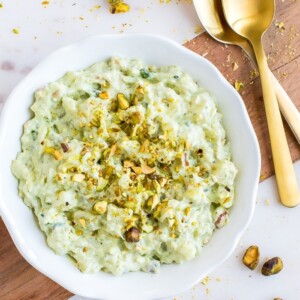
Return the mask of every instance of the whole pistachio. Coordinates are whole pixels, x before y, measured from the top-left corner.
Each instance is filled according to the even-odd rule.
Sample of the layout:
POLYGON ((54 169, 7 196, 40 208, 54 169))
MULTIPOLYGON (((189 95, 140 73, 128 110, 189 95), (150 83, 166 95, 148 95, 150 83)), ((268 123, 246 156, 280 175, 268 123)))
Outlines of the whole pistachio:
POLYGON ((280 257, 274 257, 265 262, 262 268, 261 273, 266 276, 268 276, 273 275, 278 273, 282 270, 283 266, 283 263, 280 257))
POLYGON ((259 250, 258 246, 254 245, 251 245, 246 251, 243 257, 243 261, 244 265, 248 267, 249 269, 253 270, 257 267, 259 260, 260 253, 259 250))
POLYGON ((125 240, 128 242, 138 242, 140 238, 140 232, 136 227, 132 227, 126 231, 125 234, 125 240))

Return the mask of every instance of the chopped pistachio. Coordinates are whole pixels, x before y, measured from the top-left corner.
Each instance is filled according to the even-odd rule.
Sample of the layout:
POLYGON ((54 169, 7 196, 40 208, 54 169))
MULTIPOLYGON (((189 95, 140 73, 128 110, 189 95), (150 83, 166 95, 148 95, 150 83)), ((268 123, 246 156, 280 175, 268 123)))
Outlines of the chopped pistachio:
POLYGON ((104 214, 107 210, 107 201, 103 200, 102 201, 98 201, 98 202, 94 204, 93 209, 93 210, 99 214, 104 214))
POLYGON ((135 91, 136 93, 144 95, 144 91, 143 87, 139 85, 136 89, 135 91))
POLYGON ((104 100, 109 99, 109 95, 107 91, 102 91, 104 92, 99 93, 98 97, 102 99, 106 99, 104 100))
POLYGON ((168 219, 168 226, 171 227, 174 225, 175 221, 175 219, 171 218, 173 219, 168 219))
POLYGON ((109 88, 110 86, 110 82, 106 79, 104 79, 101 83, 101 87, 105 88, 109 88))
POLYGON ((159 201, 158 195, 154 194, 154 195, 150 197, 147 201, 147 206, 152 210, 158 205, 159 201))
POLYGON ((82 218, 81 218, 78 220, 82 227, 85 227, 86 225, 86 220, 82 218))
POLYGON ((137 175, 138 173, 138 175, 143 173, 143 171, 141 167, 133 166, 132 165, 132 169, 137 175))
POLYGON ((149 143, 149 141, 148 140, 144 140, 141 146, 139 151, 140 153, 144 153, 148 151, 149 143))
POLYGON ((167 182, 167 179, 165 178, 161 178, 160 180, 159 178, 159 183, 161 187, 164 187, 167 182))
POLYGON ((284 22, 281 21, 277 21, 275 24, 276 27, 280 29, 284 29, 284 22))
POLYGON ((125 233, 125 240, 128 242, 138 242, 140 238, 140 232, 136 227, 132 227, 128 229, 125 233))
POLYGON ((117 94, 117 99, 119 106, 120 109, 125 110, 128 108, 129 108, 129 103, 127 99, 124 94, 120 93, 117 94))
POLYGON ((116 4, 111 4, 110 11, 113 14, 121 13, 125 13, 129 11, 130 10, 130 6, 128 4, 124 3, 118 3, 116 4))
POLYGON ((83 234, 82 230, 78 229, 75 231, 75 233, 78 237, 79 236, 83 234))
POLYGON ((116 144, 112 145, 112 146, 110 150, 109 157, 113 156, 115 154, 117 149, 117 145, 116 144))
POLYGON ((240 91, 240 89, 244 87, 244 84, 243 83, 238 81, 237 79, 234 84, 235 89, 238 91, 240 91))
POLYGON ((63 157, 61 153, 56 149, 52 147, 45 147, 44 152, 53 156, 55 156, 53 157, 57 160, 61 160, 63 157))
POLYGON ((142 225, 142 230, 147 233, 149 233, 153 231, 153 226, 149 224, 146 224, 142 225))
POLYGON ((143 162, 141 165, 142 173, 145 174, 151 174, 155 172, 156 170, 155 166, 154 168, 149 167, 146 163, 143 162))
POLYGON ((112 174, 114 170, 115 169, 111 166, 107 166, 105 170, 104 171, 104 176, 102 176, 106 179, 109 179, 112 174))
POLYGON ((187 217, 190 213, 191 209, 190 207, 186 207, 184 211, 184 213, 187 217))
POLYGON ((65 153, 69 151, 69 145, 66 143, 61 143, 61 146, 64 153, 65 153))
POLYGON ((131 122, 134 124, 139 124, 141 122, 142 118, 142 116, 140 112, 136 111, 135 113, 134 111, 131 115, 131 122))
POLYGON ((19 34, 20 33, 18 29, 17 28, 13 28, 12 31, 14 34, 19 34))
POLYGON ((144 190, 144 189, 143 185, 139 182, 137 186, 136 192, 139 193, 143 192, 144 190))
POLYGON ((161 192, 160 191, 160 185, 157 180, 153 180, 152 185, 153 183, 153 186, 157 193, 161 192))
POLYGON ((127 168, 131 167, 135 167, 135 164, 133 162, 126 160, 125 160, 123 164, 124 167, 127 168))
POLYGON ((72 177, 72 181, 77 182, 81 182, 85 179, 85 175, 83 174, 74 174, 72 177))

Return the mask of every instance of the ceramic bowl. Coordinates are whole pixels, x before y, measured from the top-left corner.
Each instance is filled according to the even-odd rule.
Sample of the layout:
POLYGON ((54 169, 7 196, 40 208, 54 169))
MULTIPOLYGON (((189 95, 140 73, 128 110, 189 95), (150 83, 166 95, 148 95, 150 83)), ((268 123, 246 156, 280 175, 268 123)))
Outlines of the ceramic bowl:
POLYGON ((16 246, 25 259, 35 268, 71 292, 79 295, 97 299, 114 299, 131 300, 158 299, 176 295, 191 287, 226 260, 234 250, 241 236, 247 227, 253 214, 260 170, 260 154, 257 140, 242 99, 235 90, 209 61, 174 42, 161 37, 149 35, 100 35, 87 38, 75 44, 57 50, 45 59, 16 87, 8 98, 3 109, 0 122, 0 213, 16 246), (18 183, 12 174, 10 168, 11 162, 20 150, 20 139, 24 122, 30 118, 30 107, 33 101, 33 94, 35 90, 51 81, 55 81, 68 71, 81 69, 112 56, 138 58, 148 64, 163 65, 177 65, 196 79, 199 84, 207 89, 216 97, 219 110, 223 115, 223 122, 231 146, 233 160, 238 169, 235 203, 230 213, 230 222, 223 228, 215 232, 210 242, 204 248, 201 254, 193 260, 182 264, 163 265, 159 274, 151 274, 139 272, 125 274, 117 277, 101 272, 94 274, 82 274, 66 257, 56 255, 47 245, 43 234, 37 225, 32 212, 18 195, 18 183))

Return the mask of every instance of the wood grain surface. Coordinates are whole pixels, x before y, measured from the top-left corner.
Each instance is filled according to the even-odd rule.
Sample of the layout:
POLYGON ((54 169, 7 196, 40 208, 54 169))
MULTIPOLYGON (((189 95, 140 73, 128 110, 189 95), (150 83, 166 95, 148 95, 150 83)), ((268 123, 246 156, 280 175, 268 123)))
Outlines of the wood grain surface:
MULTIPOLYGON (((233 86, 236 81, 243 83, 244 87, 239 90, 246 106, 259 141, 262 158, 262 179, 271 176, 274 172, 266 121, 259 78, 253 66, 244 53, 237 47, 217 43, 204 33, 185 44, 186 47, 204 56, 216 66, 233 86)), ((294 0, 277 0, 277 10, 273 24, 265 35, 264 42, 268 57, 269 66, 299 109, 300 109, 300 35, 300 1, 294 0)), ((71 296, 70 293, 31 267, 21 256, 15 247, 1 219, 0 222, 0 299, 6 300, 33 299, 64 300, 71 296)), ((300 148, 290 129, 285 123, 287 137, 292 156, 294 161, 300 158, 300 148)))

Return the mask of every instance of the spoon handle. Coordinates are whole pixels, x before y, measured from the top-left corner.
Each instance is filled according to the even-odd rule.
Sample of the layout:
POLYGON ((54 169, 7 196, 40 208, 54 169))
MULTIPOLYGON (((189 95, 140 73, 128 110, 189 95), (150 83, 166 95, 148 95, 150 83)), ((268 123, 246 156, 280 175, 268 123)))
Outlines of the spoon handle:
POLYGON ((260 74, 265 108, 271 144, 274 165, 279 195, 282 204, 288 207, 295 207, 299 202, 299 192, 296 177, 291 158, 279 109, 275 93, 273 81, 269 71, 268 65, 260 37, 251 41, 253 46, 256 56, 260 74))
POLYGON ((281 112, 295 136, 299 144, 300 144, 300 114, 296 107, 288 95, 275 77, 272 72, 270 72, 273 80, 276 95, 277 99, 280 109, 281 112))
MULTIPOLYGON (((270 74, 272 78, 279 107, 282 114, 287 122, 299 144, 300 144, 300 114, 298 110, 292 100, 285 91, 278 81, 270 69, 270 74)), ((251 44, 246 40, 239 43, 239 44, 244 50, 250 58, 257 67, 257 62, 253 48, 251 44)))

